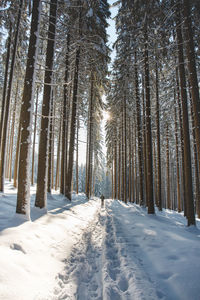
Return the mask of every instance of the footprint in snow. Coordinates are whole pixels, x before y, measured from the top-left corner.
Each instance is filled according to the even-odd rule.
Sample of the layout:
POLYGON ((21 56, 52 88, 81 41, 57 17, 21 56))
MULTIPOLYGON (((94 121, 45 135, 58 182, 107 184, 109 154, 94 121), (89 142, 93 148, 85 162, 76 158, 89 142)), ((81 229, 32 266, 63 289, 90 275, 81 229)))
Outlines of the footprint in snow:
POLYGON ((129 286, 128 283, 127 279, 123 276, 120 278, 118 285, 119 283, 119 286, 120 290, 124 292, 127 291, 129 286))
POLYGON ((23 254, 26 254, 25 250, 23 249, 21 245, 14 243, 11 245, 10 244, 10 248, 13 250, 21 251, 23 254))

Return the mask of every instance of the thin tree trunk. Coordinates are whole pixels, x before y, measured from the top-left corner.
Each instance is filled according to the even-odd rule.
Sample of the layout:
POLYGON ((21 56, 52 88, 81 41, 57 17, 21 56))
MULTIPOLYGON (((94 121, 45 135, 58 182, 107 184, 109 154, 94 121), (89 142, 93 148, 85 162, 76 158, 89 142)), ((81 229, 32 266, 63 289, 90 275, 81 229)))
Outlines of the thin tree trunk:
POLYGON ((13 184, 16 189, 17 186, 18 172, 19 158, 20 141, 21 139, 21 125, 19 121, 18 130, 18 135, 16 149, 15 163, 14 168, 14 182, 13 184))
POLYGON ((48 176, 47 189, 48 193, 51 193, 52 185, 51 186, 52 182, 52 145, 53 139, 52 141, 53 131, 53 119, 54 103, 54 99, 53 90, 52 88, 51 99, 51 107, 50 112, 49 131, 49 135, 48 152, 48 176))
POLYGON ((139 87, 138 77, 137 62, 137 54, 135 51, 135 85, 136 101, 137 119, 137 129, 138 147, 138 160, 139 178, 139 199, 138 199, 141 206, 145 205, 144 204, 143 185, 143 173, 142 158, 143 154, 142 143, 142 139, 141 120, 141 111, 140 106, 139 87))
POLYGON ((74 157, 74 148, 75 140, 76 120, 77 101, 78 89, 78 77, 79 71, 80 51, 80 47, 78 47, 77 51, 76 49, 75 68, 73 84, 73 92, 72 105, 71 122, 70 139, 69 148, 68 167, 68 172, 66 180, 66 189, 65 193, 68 199, 71 200, 72 198, 71 192, 72 184, 73 163, 74 157))
MULTIPOLYGON (((52 154, 51 156, 52 160, 51 165, 52 163, 52 170, 51 183, 52 189, 54 186, 54 148, 55 132, 55 104, 54 106, 53 113, 53 117, 52 132, 52 154)), ((55 95, 56 93, 56 89, 54 93, 55 95)))
POLYGON ((136 198, 135 197, 135 162, 134 158, 135 156, 134 137, 134 126, 132 123, 132 134, 131 138, 132 142, 132 202, 135 202, 136 198))
POLYGON ((61 140, 61 134, 62 124, 61 126, 62 119, 60 119, 59 134, 58 140, 57 153, 56 171, 55 185, 55 189, 56 191, 59 185, 60 165, 60 156, 61 140))
POLYGON ((146 135, 147 141, 146 139, 147 159, 147 196, 148 210, 148 214, 154 214, 154 207, 153 186, 153 177, 152 156, 152 143, 151 122, 151 111, 150 92, 149 71, 148 47, 148 41, 147 30, 145 30, 145 41, 144 62, 145 82, 146 107, 146 135))
POLYGON ((168 209, 172 209, 171 203, 170 190, 170 175, 169 158, 169 132, 168 123, 166 126, 166 169, 167 177, 166 175, 167 179, 167 207, 168 209))
POLYGON ((115 129, 114 142, 114 199, 118 198, 117 197, 117 128, 115 129))
POLYGON ((68 142, 67 140, 68 138, 67 133, 68 135, 68 130, 66 130, 66 129, 68 122, 68 114, 69 116, 68 109, 68 101, 69 103, 68 96, 68 88, 67 83, 68 85, 69 69, 69 50, 70 36, 68 33, 67 38, 67 49, 65 57, 65 76, 64 80, 65 80, 64 86, 63 101, 63 121, 62 128, 63 126, 62 141, 62 146, 61 165, 61 178, 60 193, 63 194, 65 193, 65 187, 66 175, 65 168, 67 168, 67 154, 68 142))
POLYGON ((16 56, 17 48, 19 33, 21 17, 22 10, 23 4, 23 0, 20 0, 19 10, 18 13, 16 29, 14 43, 11 63, 10 70, 8 85, 7 95, 6 99, 4 116, 3 121, 2 141, 1 146, 1 152, 0 173, 0 191, 4 192, 4 174, 5 170, 6 152, 7 137, 8 125, 9 110, 10 106, 12 87, 13 77, 15 65, 16 56))
POLYGON ((117 197, 119 201, 121 199, 120 194, 121 196, 121 188, 120 190, 121 184, 121 141, 120 126, 120 122, 119 120, 118 133, 118 184, 117 197))
POLYGON ((122 143, 121 148, 122 153, 121 156, 122 168, 122 172, 121 176, 122 174, 121 185, 121 198, 124 203, 125 199, 125 193, 124 189, 125 185, 125 173, 124 156, 124 107, 122 107, 122 111, 121 126, 122 129, 121 130, 122 133, 121 138, 122 143))
POLYGON ((142 78, 142 92, 143 108, 143 140, 143 146, 144 162, 144 174, 145 190, 145 200, 146 206, 148 206, 147 199, 147 156, 146 139, 146 121, 145 98, 144 91, 145 87, 144 86, 144 78, 142 78))
POLYGON ((36 98, 35 116, 34 123, 34 128, 33 139, 32 156, 32 169, 31 180, 31 184, 34 185, 34 171, 35 155, 35 150, 36 138, 37 122, 37 115, 38 109, 39 93, 39 87, 37 87, 36 98))
POLYGON ((185 177, 184 156, 184 146, 183 129, 183 125, 182 110, 181 105, 180 90, 179 77, 178 68, 176 68, 176 81, 177 97, 178 107, 179 121, 180 131, 181 149, 181 155, 182 165, 181 163, 182 170, 181 175, 182 173, 182 191, 183 189, 182 196, 182 206, 184 209, 184 214, 186 217, 186 212, 185 195, 185 177))
POLYGON ((178 126, 177 117, 176 100, 176 95, 174 92, 174 107, 175 123, 175 132, 176 148, 176 169, 177 185, 177 200, 178 212, 181 212, 181 201, 180 184, 180 176, 179 159, 179 155, 178 138, 178 126))
POLYGON ((10 150, 11 134, 11 110, 9 111, 8 124, 7 135, 6 150, 6 155, 5 170, 5 178, 9 179, 9 162, 10 156, 10 152, 9 148, 10 150))
POLYGON ((86 191, 86 195, 89 200, 90 195, 91 181, 91 175, 92 157, 92 149, 93 131, 93 104, 94 98, 93 100, 94 88, 94 78, 92 70, 91 72, 91 82, 90 97, 89 110, 89 114, 88 123, 89 121, 88 128, 89 135, 88 138, 88 167, 86 171, 87 171, 87 182, 86 187, 87 187, 86 191))
POLYGON ((77 121, 76 136, 77 140, 76 145, 76 192, 78 195, 79 191, 79 166, 78 162, 79 152, 79 141, 78 143, 79 137, 79 112, 78 114, 77 121))
POLYGON ((124 202, 127 203, 127 125, 126 127, 127 122, 126 103, 126 98, 125 96, 124 103, 124 202))
POLYGON ((51 0, 50 5, 50 12, 48 34, 48 38, 46 56, 44 86, 41 123, 41 127, 39 143, 38 165, 37 182, 37 186, 35 204, 36 207, 42 208, 46 207, 47 197, 47 179, 48 157, 48 148, 49 126, 49 118, 51 106, 51 89, 52 77, 53 71, 52 73, 54 55, 55 35, 56 26, 57 8, 57 0, 51 0))
POLYGON ((17 81, 17 85, 16 90, 15 98, 13 110, 12 122, 11 131, 10 147, 9 160, 9 166, 8 168, 9 172, 8 176, 9 174, 9 181, 11 181, 12 175, 12 165, 13 149, 14 136, 15 126, 16 109, 17 103, 18 93, 19 81, 17 81))
POLYGON ((10 28, 8 37, 7 52, 5 68, 4 81, 3 92, 2 99, 1 112, 0 129, 0 147, 1 149, 2 135, 4 120, 5 107, 6 101, 7 86, 8 74, 9 66, 10 56, 11 40, 12 28, 10 23, 10 28))
POLYGON ((162 210, 162 195, 161 191, 162 187, 161 188, 162 183, 161 178, 161 159, 160 134, 160 116, 159 97, 159 81, 158 70, 158 66, 156 62, 156 126, 157 148, 157 190, 158 208, 161 212, 162 210))
POLYGON ((131 140, 132 142, 131 133, 131 121, 129 117, 129 202, 132 202, 132 158, 131 151, 132 147, 131 140))

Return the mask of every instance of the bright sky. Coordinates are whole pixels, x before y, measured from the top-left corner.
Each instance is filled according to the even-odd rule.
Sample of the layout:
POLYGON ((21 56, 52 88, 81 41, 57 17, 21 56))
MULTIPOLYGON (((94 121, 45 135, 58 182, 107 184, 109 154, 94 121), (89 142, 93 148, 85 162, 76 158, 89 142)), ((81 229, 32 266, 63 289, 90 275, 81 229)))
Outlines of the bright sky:
MULTIPOLYGON (((115 51, 113 51, 112 46, 116 39, 115 22, 116 21, 112 19, 116 16, 118 8, 116 7, 112 7, 110 8, 111 14, 111 18, 108 20, 109 26, 107 30, 108 35, 109 35, 108 39, 109 39, 108 45, 111 49, 112 51, 111 55, 111 59, 113 62, 115 55, 115 51)), ((85 164, 86 160, 86 143, 79 142, 79 165, 84 164, 85 164)), ((103 134, 105 137, 105 129, 104 129, 106 121, 109 117, 108 113, 105 111, 103 114, 104 119, 103 117, 102 126, 103 134)), ((86 130, 84 129, 80 129, 79 136, 79 140, 82 141, 86 142, 86 130)), ((103 151, 106 156, 106 150, 105 141, 103 141, 103 151)), ((108 3, 112 6, 113 3, 117 1, 115 0, 108 0, 108 3)), ((106 100, 105 98, 104 103, 106 100)))

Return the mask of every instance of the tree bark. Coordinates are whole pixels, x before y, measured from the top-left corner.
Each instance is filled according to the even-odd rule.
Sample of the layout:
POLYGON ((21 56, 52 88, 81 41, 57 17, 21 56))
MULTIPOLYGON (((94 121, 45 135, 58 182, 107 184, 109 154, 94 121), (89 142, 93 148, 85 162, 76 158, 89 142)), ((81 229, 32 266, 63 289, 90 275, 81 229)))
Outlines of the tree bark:
POLYGON ((162 195, 161 190, 162 190, 161 171, 161 156, 160 137, 160 116, 159 97, 159 83, 158 66, 156 62, 156 126, 157 148, 157 190, 158 208, 161 212, 162 210, 162 195))
POLYGON ((8 122, 9 111, 11 98, 12 87, 13 77, 15 65, 16 56, 18 40, 20 27, 21 15, 23 4, 23 0, 20 0, 20 2, 17 20, 16 30, 15 35, 13 48, 12 59, 11 63, 10 70, 8 85, 7 95, 6 99, 4 116, 3 121, 2 141, 1 144, 1 153, 0 172, 0 191, 4 192, 4 175, 5 169, 6 151, 8 122))
POLYGON ((176 94, 174 91, 174 106, 175 124, 175 131, 176 149, 176 168, 177 186, 177 202, 178 212, 181 212, 181 201, 180 184, 180 171, 179 162, 179 158, 178 135, 178 126, 177 117, 176 100, 176 94))
POLYGON ((44 86, 41 123, 41 127, 39 143, 38 167, 37 180, 37 189, 36 193, 35 206, 41 208, 46 207, 47 197, 47 179, 48 157, 48 147, 49 125, 50 106, 51 93, 52 73, 54 53, 55 37, 56 24, 57 10, 57 0, 51 0, 50 5, 50 12, 48 34, 48 38, 46 56, 44 86))
POLYGON ((69 103, 68 94, 68 87, 69 67, 69 50, 70 36, 68 33, 67 38, 67 48, 65 58, 65 75, 64 79, 65 83, 64 84, 63 103, 63 122, 62 126, 63 130, 62 137, 62 145, 61 164, 61 176, 60 193, 63 194, 65 193, 65 186, 66 176, 65 167, 67 170, 67 162, 68 142, 68 114, 69 116, 68 108, 69 106, 68 101, 69 103))
POLYGON ((0 127, 0 147, 1 149, 2 135, 4 119, 4 116, 6 100, 7 87, 8 73, 10 57, 11 39, 12 28, 10 23, 10 28, 8 37, 7 52, 5 68, 4 81, 3 91, 2 100, 1 114, 0 127))
POLYGON ((183 127, 184 149, 184 158, 185 180, 185 188, 186 210, 186 215, 188 222, 188 226, 195 225, 194 205, 193 198, 192 174, 191 165, 191 160, 190 139, 188 115, 187 97, 186 86, 185 70, 184 63, 183 46, 183 42, 181 26, 180 8, 178 4, 176 14, 177 18, 176 27, 177 40, 178 54, 179 69, 180 83, 181 97, 182 105, 183 127))
POLYGON ((142 143, 142 139, 141 120, 141 111, 140 107, 139 88, 138 78, 137 61, 137 55, 135 51, 135 85, 136 101, 137 119, 137 129, 138 147, 138 160, 139 178, 139 202, 142 207, 144 204, 143 185, 143 171, 142 158, 143 154, 142 143))
POLYGON ((35 74, 36 70, 35 67, 37 59, 38 45, 39 30, 40 26, 41 6, 41 0, 35 0, 33 4, 30 39, 29 44, 28 55, 24 85, 20 118, 21 130, 21 140, 19 158, 19 163, 20 167, 18 170, 18 184, 17 203, 16 212, 21 214, 25 214, 29 219, 30 215, 30 155, 31 149, 32 119, 32 115, 34 99, 35 78, 35 74))
POLYGON ((34 128, 33 139, 32 156, 32 168, 31 183, 33 186, 34 182, 34 171, 35 155, 35 148, 36 138, 37 122, 37 115, 38 109, 39 93, 39 87, 37 87, 36 98, 35 116, 34 123, 34 128))
POLYGON ((187 59, 188 71, 188 75, 190 84, 190 88, 192 101, 194 116, 195 134, 197 146, 198 160, 199 168, 200 166, 200 105, 199 88, 197 75, 196 64, 194 45, 192 25, 191 16, 190 0, 183 0, 183 5, 184 23, 184 27, 186 46, 187 59))
POLYGON ((148 47, 148 42, 147 29, 145 29, 145 41, 144 62, 144 69, 145 79, 144 77, 145 85, 146 105, 146 139, 147 159, 147 198, 148 210, 148 214, 153 214, 155 213, 154 208, 153 185, 153 177, 152 156, 152 143, 151 122, 151 112, 150 91, 149 72, 149 68, 148 47))
POLYGON ((72 185, 73 162, 74 158, 74 148, 75 140, 76 120, 77 101, 78 89, 78 79, 79 71, 80 51, 80 47, 78 47, 77 51, 76 49, 75 67, 73 83, 73 93, 72 104, 71 123, 70 139, 69 148, 68 167, 68 172, 66 182, 66 189, 65 193, 67 198, 70 200, 72 199, 71 191, 72 185))

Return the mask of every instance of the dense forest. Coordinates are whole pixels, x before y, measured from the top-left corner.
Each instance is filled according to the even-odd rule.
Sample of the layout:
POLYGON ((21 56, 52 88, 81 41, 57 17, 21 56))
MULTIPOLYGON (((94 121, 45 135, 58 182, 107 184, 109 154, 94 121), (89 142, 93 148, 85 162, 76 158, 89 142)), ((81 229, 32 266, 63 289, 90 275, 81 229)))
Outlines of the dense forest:
POLYGON ((53 189, 59 189, 60 193, 71 200, 73 189, 76 193, 84 192, 89 199, 91 195, 102 193, 107 197, 146 206, 149 214, 154 214, 155 207, 183 211, 188 221, 188 226, 195 225, 195 213, 200 218, 200 102, 198 85, 200 68, 200 0, 116 0, 113 5, 118 7, 118 12, 115 18, 117 35, 117 39, 114 45, 116 56, 109 72, 110 54, 107 31, 110 14, 109 0, 20 0, 14 1, 2 0, 0 11, 0 94, 1 103, 0 126, 0 192, 4 191, 5 178, 11 180, 17 189, 16 212, 30 217, 30 185, 37 184, 35 206, 39 208, 46 208, 47 194, 53 189), (102 124, 105 109, 110 114, 106 126, 107 157, 105 162, 102 146, 103 141, 102 124), (86 152, 85 165, 79 163, 81 144, 86 143, 86 152), (84 129, 86 133, 86 141, 84 143, 82 134, 84 129), (102 100, 106 94, 106 103, 102 100))

